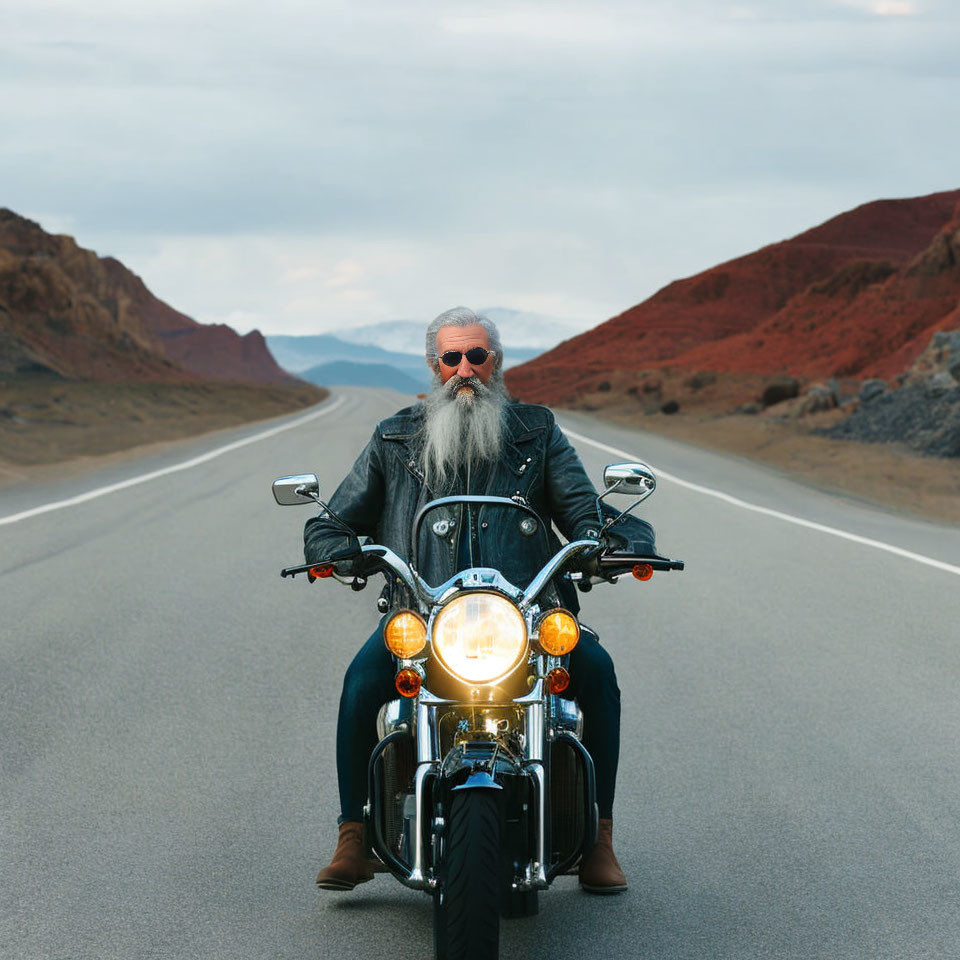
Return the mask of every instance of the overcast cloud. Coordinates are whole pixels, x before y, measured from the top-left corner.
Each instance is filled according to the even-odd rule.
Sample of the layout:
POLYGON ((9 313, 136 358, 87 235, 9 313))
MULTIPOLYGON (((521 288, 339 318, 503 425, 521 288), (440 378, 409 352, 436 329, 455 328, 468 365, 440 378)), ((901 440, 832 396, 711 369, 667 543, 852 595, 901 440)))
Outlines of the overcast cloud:
POLYGON ((0 202, 131 266, 159 296, 198 319, 277 333, 303 333, 398 317, 429 318, 452 304, 497 305, 573 317, 591 326, 643 299, 668 281, 788 236, 864 201, 960 188, 960 14, 957 3, 919 0, 810 0, 806 2, 441 3, 169 1, 0 2, 0 202))

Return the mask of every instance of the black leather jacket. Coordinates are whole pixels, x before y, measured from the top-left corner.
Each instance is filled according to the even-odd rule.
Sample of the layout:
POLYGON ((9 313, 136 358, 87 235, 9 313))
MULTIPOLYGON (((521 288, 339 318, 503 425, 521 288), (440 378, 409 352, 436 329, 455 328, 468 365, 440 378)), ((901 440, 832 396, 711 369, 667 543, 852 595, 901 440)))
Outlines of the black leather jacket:
MULTIPOLYGON (((522 498, 539 516, 546 527, 546 537, 505 538, 496 523, 478 533, 484 565, 498 567, 511 582, 523 587, 561 545, 551 526, 555 524, 567 541, 593 535, 598 527, 596 492, 577 454, 555 422, 552 412, 546 407, 511 401, 507 408, 503 454, 486 476, 482 489, 460 490, 456 492, 522 498)), ((353 467, 328 502, 331 510, 360 536, 368 536, 409 561, 413 556, 413 523, 418 510, 436 496, 424 486, 418 440, 424 408, 417 403, 380 422, 353 467)), ((335 522, 321 515, 308 520, 304 534, 306 563, 317 563, 347 555, 355 545, 335 522)), ((421 575, 431 584, 440 584, 455 573, 456 551, 435 551, 419 558, 421 575)), ((628 517, 614 529, 619 533, 654 550, 654 529, 642 519, 628 517)), ((568 582, 558 585, 564 605, 578 609, 575 593, 568 582)))

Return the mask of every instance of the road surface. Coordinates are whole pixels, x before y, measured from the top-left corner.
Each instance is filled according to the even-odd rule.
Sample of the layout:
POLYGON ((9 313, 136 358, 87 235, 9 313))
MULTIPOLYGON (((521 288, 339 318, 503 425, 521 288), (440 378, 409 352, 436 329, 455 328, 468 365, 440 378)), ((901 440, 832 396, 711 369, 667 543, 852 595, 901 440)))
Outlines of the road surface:
MULTIPOLYGON (((428 958, 431 950, 430 900, 383 876, 347 895, 317 893, 311 881, 333 848, 337 799, 332 749, 340 681, 349 659, 376 622, 374 589, 358 595, 331 583, 280 580, 279 567, 301 561, 301 529, 312 508, 276 508, 269 491, 276 475, 315 471, 330 494, 379 420, 407 402, 389 391, 343 389, 311 414, 207 437, 65 483, 6 489, 0 498, 0 955, 11 958, 428 958), (37 510, 109 486, 115 490, 60 508, 37 510)), ((641 512, 657 526, 660 551, 687 561, 687 572, 598 588, 584 598, 583 619, 597 629, 616 660, 625 709, 614 835, 631 890, 616 898, 590 898, 567 876, 541 897, 540 916, 502 924, 503 958, 912 958, 960 956, 960 534, 816 491, 746 462, 575 416, 562 416, 594 480, 617 451, 643 457, 665 476, 641 512)))

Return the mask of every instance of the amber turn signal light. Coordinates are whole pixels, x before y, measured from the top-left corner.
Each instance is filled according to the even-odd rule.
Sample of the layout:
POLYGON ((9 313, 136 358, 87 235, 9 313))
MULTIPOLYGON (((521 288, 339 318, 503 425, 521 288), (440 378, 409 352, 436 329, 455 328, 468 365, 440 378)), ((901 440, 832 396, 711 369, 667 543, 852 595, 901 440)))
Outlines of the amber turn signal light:
POLYGON ((331 577, 334 573, 334 569, 332 565, 322 565, 311 567, 308 571, 311 577, 322 579, 331 577))
POLYGON ((411 668, 404 668, 397 673, 395 680, 395 685, 397 690, 403 697, 410 698, 415 696, 419 693, 422 683, 422 679, 418 671, 411 668))
POLYGON ((568 611, 561 609, 557 609, 546 614, 540 621, 538 627, 538 641, 541 648, 550 656, 562 656, 571 652, 577 645, 580 635, 580 629, 576 618, 568 611))
POLYGON ((653 567, 649 564, 638 564, 633 567, 632 573, 635 578, 642 581, 646 581, 652 578, 654 572, 653 567))
POLYGON ((561 667, 550 670, 547 676, 547 686, 550 694, 556 695, 566 690, 569 685, 571 679, 567 670, 561 667))
POLYGON ((404 609, 398 611, 390 617, 384 628, 384 637, 386 646, 394 656, 400 659, 410 659, 420 653, 426 645, 427 629, 425 622, 418 614, 411 610, 404 609))

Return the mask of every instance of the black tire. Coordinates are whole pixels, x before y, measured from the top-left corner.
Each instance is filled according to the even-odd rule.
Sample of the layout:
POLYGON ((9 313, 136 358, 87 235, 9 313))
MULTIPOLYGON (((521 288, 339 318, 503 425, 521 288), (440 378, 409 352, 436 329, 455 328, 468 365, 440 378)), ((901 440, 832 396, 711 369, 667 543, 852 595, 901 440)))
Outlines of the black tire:
POLYGON ((440 885, 434 896, 434 939, 436 960, 497 960, 499 949, 500 900, 498 883, 500 822, 497 799, 492 790, 474 789, 454 792, 445 841, 440 885))

